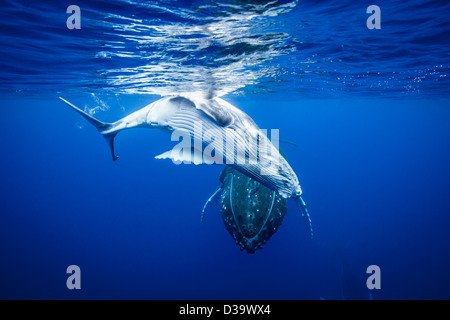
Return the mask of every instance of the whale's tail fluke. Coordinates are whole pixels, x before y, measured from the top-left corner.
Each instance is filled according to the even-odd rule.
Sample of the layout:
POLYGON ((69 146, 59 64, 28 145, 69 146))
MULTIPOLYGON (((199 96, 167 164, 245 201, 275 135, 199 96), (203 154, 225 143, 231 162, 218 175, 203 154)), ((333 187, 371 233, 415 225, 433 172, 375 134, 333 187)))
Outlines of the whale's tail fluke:
POLYGON ((299 210, 301 213, 304 221, 308 230, 310 238, 312 239, 313 237, 313 230, 311 220, 305 203, 301 197, 296 197, 298 198, 294 198, 295 201, 299 210))
POLYGON ((119 157, 115 155, 114 148, 114 139, 118 132, 107 133, 103 133, 112 131, 110 129, 114 127, 114 124, 110 123, 105 123, 98 120, 61 97, 58 98, 60 99, 85 118, 89 122, 96 127, 98 131, 102 134, 109 146, 113 160, 116 161, 119 157))

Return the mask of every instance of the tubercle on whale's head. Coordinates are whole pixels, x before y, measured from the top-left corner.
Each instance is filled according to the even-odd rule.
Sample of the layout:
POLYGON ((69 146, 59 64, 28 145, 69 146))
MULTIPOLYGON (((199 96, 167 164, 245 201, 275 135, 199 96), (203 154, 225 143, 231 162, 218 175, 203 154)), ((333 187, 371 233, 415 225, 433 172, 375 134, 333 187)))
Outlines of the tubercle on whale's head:
POLYGON ((291 182, 292 183, 291 187, 291 191, 288 197, 289 198, 299 198, 302 194, 302 190, 298 181, 297 177, 295 176, 291 182))
POLYGON ((298 185, 298 190, 294 193, 293 198, 297 198, 301 196, 302 195, 302 191, 300 185, 298 185))
POLYGON ((302 190, 297 177, 295 174, 296 173, 292 173, 294 174, 293 181, 294 185, 293 187, 293 191, 291 197, 293 198, 297 198, 301 196, 302 194, 302 190))
POLYGON ((280 189, 277 191, 280 196, 285 199, 293 198, 297 198, 301 196, 302 192, 302 191, 299 185, 298 184, 298 188, 296 188, 292 191, 293 190, 286 190, 280 189))
POLYGON ((280 195, 284 198, 297 198, 301 196, 302 192, 300 185, 296 176, 295 175, 290 177, 290 179, 288 179, 284 180, 284 186, 279 189, 278 191, 280 195))

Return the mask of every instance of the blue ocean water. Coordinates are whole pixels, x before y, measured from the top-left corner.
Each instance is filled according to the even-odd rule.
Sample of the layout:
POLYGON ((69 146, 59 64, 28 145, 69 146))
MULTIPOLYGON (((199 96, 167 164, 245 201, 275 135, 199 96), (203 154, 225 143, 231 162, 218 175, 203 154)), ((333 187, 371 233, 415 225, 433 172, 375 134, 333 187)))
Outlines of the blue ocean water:
POLYGON ((220 1, 78 1, 74 3, 2 1, 0 19, 0 134, 1 140, 0 175, 2 179, 0 209, 0 299, 449 299, 450 275, 450 171, 448 159, 450 155, 450 3, 446 1, 220 1), (158 130, 136 129, 120 133, 116 139, 117 162, 112 162, 105 141, 92 126, 57 98, 63 97, 103 121, 114 121, 166 95, 196 92, 219 96, 249 114, 261 128, 279 129, 283 152, 299 178, 314 226, 314 239, 309 239, 296 205, 289 200, 288 212, 278 232, 255 254, 241 252, 225 229, 217 206, 210 208, 203 224, 199 220, 203 205, 219 184, 221 166, 174 165, 171 161, 153 159, 173 146, 169 136, 158 130), (69 290, 66 285, 68 265, 78 265, 81 270, 81 290, 69 290), (81 29, 68 29, 66 8, 73 3, 81 9, 81 29), (381 289, 367 290, 367 266, 380 266, 381 289), (367 29, 367 7, 374 4, 380 7, 381 29, 367 29))

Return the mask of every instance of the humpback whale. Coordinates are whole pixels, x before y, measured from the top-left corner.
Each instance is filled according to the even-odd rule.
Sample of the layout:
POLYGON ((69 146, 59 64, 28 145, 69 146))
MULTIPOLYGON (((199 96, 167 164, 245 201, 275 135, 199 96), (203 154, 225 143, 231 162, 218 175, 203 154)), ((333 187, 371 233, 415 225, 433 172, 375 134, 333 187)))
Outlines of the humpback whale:
POLYGON ((218 159, 238 171, 276 192, 284 199, 293 198, 301 213, 311 237, 312 231, 311 220, 306 205, 301 196, 302 192, 298 179, 292 168, 250 116, 219 97, 206 98, 196 95, 177 95, 164 97, 112 123, 106 123, 98 120, 61 97, 60 99, 81 115, 96 128, 108 143, 113 161, 118 160, 114 148, 114 139, 118 132, 126 129, 137 128, 158 128, 172 133, 177 132, 190 137, 193 142, 190 152, 176 152, 172 150, 155 157, 159 159, 171 159, 175 161, 188 161, 194 159, 194 163, 212 163, 218 159), (202 151, 204 147, 214 148, 214 157, 203 156, 202 151), (260 146, 267 148, 270 152, 260 152, 260 146), (216 132, 215 136, 211 137, 211 132, 216 132), (227 140, 225 149, 223 140, 227 140), (243 158, 247 161, 238 161, 243 158))

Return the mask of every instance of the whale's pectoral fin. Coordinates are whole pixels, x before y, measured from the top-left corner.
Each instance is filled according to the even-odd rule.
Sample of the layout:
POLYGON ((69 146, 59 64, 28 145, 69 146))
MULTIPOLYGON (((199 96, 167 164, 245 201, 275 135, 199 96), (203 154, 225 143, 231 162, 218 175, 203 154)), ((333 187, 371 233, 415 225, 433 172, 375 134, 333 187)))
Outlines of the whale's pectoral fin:
POLYGON ((202 210, 201 217, 201 222, 205 221, 204 220, 206 210, 208 206, 212 201, 219 193, 222 189, 221 185, 210 197, 206 202, 202 210))
POLYGON ((313 230, 311 220, 305 203, 301 197, 297 197, 299 198, 294 198, 294 200, 296 203, 298 208, 301 213, 307 229, 309 233, 311 240, 313 237, 313 230))
POLYGON ((194 163, 195 165, 204 164, 213 164, 215 160, 207 155, 202 154, 202 152, 194 148, 175 148, 162 154, 154 157, 157 159, 171 159, 175 164, 186 163, 194 163))
POLYGON ((113 160, 114 161, 118 160, 118 156, 115 155, 114 150, 114 139, 117 134, 117 132, 108 133, 106 134, 102 132, 104 132, 111 129, 114 125, 110 123, 105 123, 98 120, 87 113, 83 111, 71 103, 61 97, 58 98, 60 99, 81 115, 89 122, 96 127, 98 131, 102 134, 109 146, 113 160))

